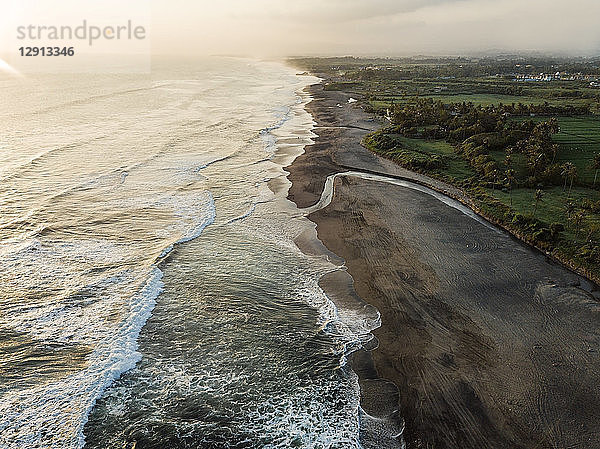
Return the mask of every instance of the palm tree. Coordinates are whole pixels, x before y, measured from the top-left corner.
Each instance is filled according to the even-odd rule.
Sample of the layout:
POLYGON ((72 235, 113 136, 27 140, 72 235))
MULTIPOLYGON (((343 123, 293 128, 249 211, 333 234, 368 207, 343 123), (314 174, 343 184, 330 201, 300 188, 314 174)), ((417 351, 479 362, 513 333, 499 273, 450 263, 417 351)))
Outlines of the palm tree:
POLYGON ((571 164, 569 171, 570 177, 571 178, 569 192, 569 198, 571 195, 571 193, 573 186, 574 179, 577 177, 577 170, 575 166, 576 165, 571 164))
POLYGON ((550 151, 552 154, 552 159, 551 164, 552 166, 555 162, 558 151, 558 145, 554 144, 550 146, 550 151))
POLYGON ((572 219, 571 219, 575 227, 575 239, 578 239, 580 231, 581 231, 581 225, 584 220, 585 216, 583 212, 579 211, 573 215, 572 219))
POLYGON ((561 175, 565 178, 565 183, 563 189, 564 191, 566 188, 567 182, 570 177, 571 183, 570 181, 569 196, 570 197, 573 185, 574 180, 577 174, 577 171, 575 165, 569 162, 566 162, 562 167, 561 175))
POLYGON ((540 201, 542 201, 544 194, 543 190, 537 189, 534 195, 535 203, 533 215, 533 218, 535 218, 537 210, 538 205, 540 201))
POLYGON ((570 219, 572 214, 575 210, 575 206, 574 203, 570 202, 568 202, 565 207, 567 215, 567 218, 570 219))
POLYGON ((595 187, 597 179, 598 172, 600 169, 600 153, 596 153, 594 157, 591 164, 591 168, 595 170, 595 173, 593 185, 595 187))
POLYGON ((494 169, 491 174, 493 180, 492 185, 492 189, 494 193, 495 191, 496 184, 498 180, 499 170, 495 169, 494 169))
POLYGON ((515 172, 512 168, 506 171, 507 176, 507 180, 509 188, 510 204, 512 208, 513 203, 512 196, 512 187, 514 183, 515 179, 515 172))
POLYGON ((533 176, 536 177, 539 169, 543 169, 547 164, 546 156, 541 149, 533 149, 529 163, 530 166, 533 170, 533 176))
POLYGON ((566 189, 568 178, 569 169, 568 165, 569 163, 565 164, 564 163, 561 167, 561 175, 564 179, 563 191, 567 190, 566 189))

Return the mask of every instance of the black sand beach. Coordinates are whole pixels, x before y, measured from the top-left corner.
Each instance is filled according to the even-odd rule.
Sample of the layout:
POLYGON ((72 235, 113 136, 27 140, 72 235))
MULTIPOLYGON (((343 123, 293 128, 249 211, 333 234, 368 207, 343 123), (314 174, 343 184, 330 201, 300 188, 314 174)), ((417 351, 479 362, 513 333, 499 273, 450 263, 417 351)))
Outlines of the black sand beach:
MULTIPOLYGON (((360 377, 363 410, 370 415, 405 422, 404 438, 409 448, 600 448, 600 303, 590 292, 592 285, 501 231, 491 228, 428 194, 407 188, 350 176, 336 178, 334 198, 328 207, 311 215, 322 243, 345 260, 357 294, 380 311, 382 324, 374 333, 380 344, 375 350, 355 352, 351 364, 360 377), (397 396, 389 380, 398 387, 397 396)), ((315 100, 308 106, 317 123, 318 140, 288 168, 293 185, 288 196, 302 208, 314 204, 320 196, 327 176, 350 168, 410 179, 432 186, 468 204, 459 190, 403 169, 366 151, 359 143, 363 134, 379 125, 340 92, 326 92, 318 85, 310 89, 315 100)), ((331 279, 322 279, 323 289, 336 288, 331 279)))

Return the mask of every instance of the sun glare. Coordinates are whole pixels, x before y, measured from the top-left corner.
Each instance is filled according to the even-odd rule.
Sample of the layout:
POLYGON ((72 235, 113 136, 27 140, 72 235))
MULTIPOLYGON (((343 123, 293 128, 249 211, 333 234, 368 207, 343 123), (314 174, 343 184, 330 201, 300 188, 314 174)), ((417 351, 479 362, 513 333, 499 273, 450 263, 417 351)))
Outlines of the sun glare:
POLYGON ((5 61, 1 59, 0 60, 0 72, 2 72, 17 76, 21 76, 21 73, 5 61))

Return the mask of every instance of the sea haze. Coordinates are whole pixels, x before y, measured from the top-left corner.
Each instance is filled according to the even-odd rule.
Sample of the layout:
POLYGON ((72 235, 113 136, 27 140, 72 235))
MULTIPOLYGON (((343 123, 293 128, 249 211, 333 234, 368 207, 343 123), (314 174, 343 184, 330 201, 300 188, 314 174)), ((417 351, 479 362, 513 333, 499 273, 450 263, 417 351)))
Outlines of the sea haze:
POLYGON ((288 184, 283 170, 311 139, 313 122, 303 108, 308 99, 300 90, 316 79, 299 76, 282 64, 216 57, 193 63, 156 63, 151 75, 55 75, 0 79, 0 298, 0 445, 4 448, 99 448, 148 447, 273 448, 359 448, 357 376, 343 367, 345 351, 358 337, 351 323, 343 323, 317 283, 321 276, 338 268, 322 255, 304 256, 293 242, 299 234, 314 233, 314 227, 286 197, 288 184))

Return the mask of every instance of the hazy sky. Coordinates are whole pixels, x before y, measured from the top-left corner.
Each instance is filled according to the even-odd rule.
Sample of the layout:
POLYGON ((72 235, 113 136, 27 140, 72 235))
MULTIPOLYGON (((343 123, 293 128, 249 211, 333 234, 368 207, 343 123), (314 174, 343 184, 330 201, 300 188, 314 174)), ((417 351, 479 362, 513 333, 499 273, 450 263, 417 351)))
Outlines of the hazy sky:
POLYGON ((383 55, 428 53, 433 54, 452 54, 491 50, 509 50, 555 52, 590 55, 600 55, 600 0, 209 0, 153 0, 152 47, 157 53, 196 51, 206 54, 224 53, 269 56, 311 54, 378 54, 383 55))
MULTIPOLYGON (((97 21, 99 25, 110 25, 131 19, 147 26, 153 53, 230 54, 256 56, 319 55, 378 55, 459 54, 490 51, 534 51, 586 55, 600 55, 600 0, 0 0, 0 48, 3 42, 11 49, 19 48, 14 41, 16 26, 31 23, 55 24, 80 23, 82 19, 97 21)), ((120 41, 117 50, 125 52, 128 44, 120 41)), ((102 48, 101 41, 94 46, 102 48)), ((78 43, 79 50, 85 49, 78 43)))

